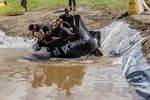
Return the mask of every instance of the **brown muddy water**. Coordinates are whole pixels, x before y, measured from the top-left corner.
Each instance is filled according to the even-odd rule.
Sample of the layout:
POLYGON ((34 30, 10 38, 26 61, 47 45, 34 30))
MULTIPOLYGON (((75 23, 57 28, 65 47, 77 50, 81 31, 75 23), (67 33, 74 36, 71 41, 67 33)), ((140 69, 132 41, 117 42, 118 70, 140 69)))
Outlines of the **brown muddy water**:
POLYGON ((117 65, 113 65, 112 62, 114 59, 99 58, 93 57, 89 58, 67 59, 54 58, 41 60, 42 59, 38 60, 40 57, 39 53, 31 52, 25 49, 12 49, 0 49, 0 100, 136 100, 135 97, 130 90, 125 78, 121 76, 121 68, 117 65))

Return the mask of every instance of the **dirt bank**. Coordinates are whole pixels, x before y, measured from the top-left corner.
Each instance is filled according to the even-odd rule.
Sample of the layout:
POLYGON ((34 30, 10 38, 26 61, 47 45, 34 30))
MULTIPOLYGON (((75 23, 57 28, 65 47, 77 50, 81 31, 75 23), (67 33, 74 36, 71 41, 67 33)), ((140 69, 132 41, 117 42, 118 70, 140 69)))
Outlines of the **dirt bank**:
POLYGON ((137 16, 129 16, 125 18, 124 17, 124 21, 126 21, 126 23, 129 23, 131 28, 136 30, 140 32, 141 32, 141 36, 146 39, 142 42, 143 49, 142 47, 142 50, 144 54, 144 55, 150 64, 150 15, 139 15, 137 16))
MULTIPOLYGON (((11 16, 1 15, 0 18, 0 29, 6 32, 8 34, 6 35, 17 36, 29 36, 29 33, 28 28, 29 24, 34 23, 46 23, 50 22, 56 18, 61 14, 62 14, 61 10, 65 9, 64 8, 58 9, 60 8, 52 8, 50 9, 44 9, 36 11, 30 11, 26 13, 28 14, 19 15, 15 16, 11 16)), ((95 10, 84 5, 82 5, 77 8, 77 11, 73 11, 70 13, 75 14, 80 14, 88 29, 90 30, 101 29, 99 28, 103 27, 119 16, 124 13, 125 10, 115 9, 105 9, 95 10)))
MULTIPOLYGON (((57 8, 45 9, 44 9, 36 11, 28 11, 27 14, 23 14, 14 16, 2 15, 0 17, 0 30, 3 30, 7 35, 14 36, 23 36, 21 37, 31 36, 30 32, 28 30, 28 26, 32 23, 46 23, 50 22, 54 19, 58 17, 59 15, 63 13, 60 8, 56 7, 57 8)), ((94 30, 99 29, 105 26, 110 23, 117 18, 127 12, 127 9, 103 9, 95 10, 91 8, 84 5, 82 5, 77 8, 77 11, 73 11, 70 13, 75 14, 80 14, 88 29, 90 30, 94 30)), ((129 23, 131 28, 135 29, 142 32, 141 33, 142 37, 147 37, 143 42, 143 51, 145 56, 148 60, 150 63, 150 37, 148 37, 150 33, 150 15, 141 15, 139 16, 129 16, 124 18, 123 20, 127 23, 129 23)))

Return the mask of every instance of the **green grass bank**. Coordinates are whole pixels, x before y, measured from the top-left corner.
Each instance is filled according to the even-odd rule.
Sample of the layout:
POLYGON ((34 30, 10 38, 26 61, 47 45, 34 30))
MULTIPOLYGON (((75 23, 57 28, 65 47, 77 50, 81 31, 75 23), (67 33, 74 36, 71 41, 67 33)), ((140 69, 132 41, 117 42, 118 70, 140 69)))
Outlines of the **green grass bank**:
MULTIPOLYGON (((77 6, 84 5, 82 4, 87 5, 88 5, 96 9, 107 8, 126 8, 128 4, 128 0, 76 0, 77 6)), ((68 0, 28 0, 28 5, 27 3, 28 9, 28 10, 32 11, 41 9, 46 8, 51 8, 56 6, 61 7, 67 7, 68 5, 68 0)), ((7 1, 7 5, 3 7, 0 7, 0 14, 5 14, 17 12, 24 12, 24 7, 23 9, 20 5, 21 0, 5 0, 7 1)))

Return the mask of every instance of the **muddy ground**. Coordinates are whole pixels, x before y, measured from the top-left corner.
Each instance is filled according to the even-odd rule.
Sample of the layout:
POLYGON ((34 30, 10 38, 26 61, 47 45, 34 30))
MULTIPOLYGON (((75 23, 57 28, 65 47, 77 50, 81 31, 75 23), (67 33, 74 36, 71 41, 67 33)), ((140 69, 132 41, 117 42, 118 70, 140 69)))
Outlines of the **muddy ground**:
MULTIPOLYGON (((56 7, 54 8, 44 9, 36 11, 29 11, 25 14, 22 14, 16 13, 16 15, 11 14, 9 15, 0 15, 0 30, 3 30, 7 35, 14 36, 20 36, 24 37, 31 36, 31 34, 29 30, 28 31, 28 26, 33 23, 49 23, 63 13, 63 12, 60 11, 64 9, 63 7, 56 7)), ((96 30, 101 28, 107 25, 119 17, 127 12, 127 9, 102 9, 96 10, 91 8, 84 5, 80 5, 77 9, 78 10, 70 12, 73 14, 80 14, 83 20, 89 31, 92 30, 96 30)), ((131 25, 129 26, 133 29, 135 29, 141 32, 142 37, 148 37, 143 41, 142 46, 143 44, 143 52, 148 61, 150 62, 150 36, 150 15, 140 15, 136 16, 127 16, 122 19, 123 20, 127 23, 131 25)))

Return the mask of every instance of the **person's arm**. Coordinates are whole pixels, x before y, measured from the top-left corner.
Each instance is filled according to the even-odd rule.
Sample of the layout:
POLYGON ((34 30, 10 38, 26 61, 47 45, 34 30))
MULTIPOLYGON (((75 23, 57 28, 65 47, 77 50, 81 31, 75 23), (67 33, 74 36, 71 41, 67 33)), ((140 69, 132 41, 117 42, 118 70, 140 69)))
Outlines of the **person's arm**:
POLYGON ((68 31, 67 30, 68 35, 75 35, 75 33, 68 31))
POLYGON ((71 28, 67 29, 69 28, 65 28, 64 26, 64 28, 66 31, 68 35, 74 35, 76 34, 72 32, 74 30, 71 28), (72 29, 71 31, 69 29, 72 29))
POLYGON ((68 31, 73 32, 73 28, 71 26, 68 22, 63 22, 63 27, 68 30, 68 31))
POLYGON ((75 19, 73 16, 72 23, 75 27, 76 26, 75 19))
POLYGON ((72 22, 73 26, 71 27, 74 27, 76 31, 79 31, 79 29, 76 24, 74 16, 73 17, 72 22))
POLYGON ((72 17, 72 23, 75 27, 76 26, 75 19, 73 15, 71 15, 72 17))
POLYGON ((36 31, 32 31, 32 35, 39 39, 39 36, 34 32, 36 31))
POLYGON ((51 37, 52 40, 50 41, 44 41, 46 45, 47 44, 52 43, 54 41, 61 38, 62 37, 51 37))
POLYGON ((56 19, 55 19, 51 22, 49 24, 57 23, 56 22, 60 19, 58 18, 56 19))
POLYGON ((73 32, 73 28, 71 27, 66 29, 70 32, 73 32))
POLYGON ((41 28, 39 31, 40 35, 39 40, 43 39, 45 36, 45 34, 41 28))

